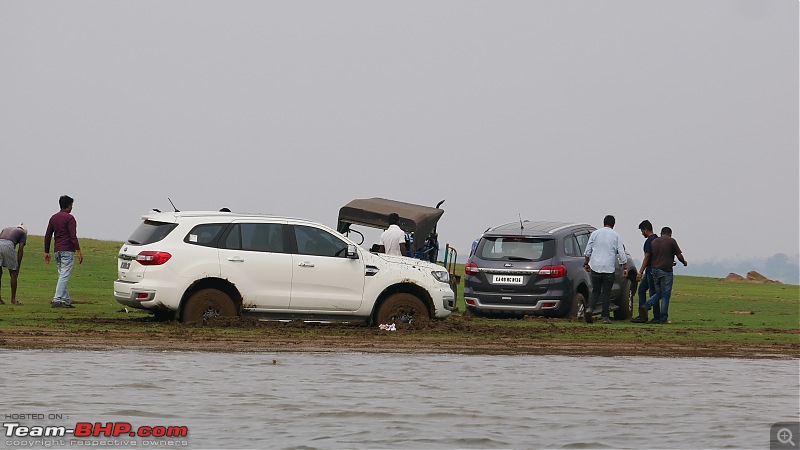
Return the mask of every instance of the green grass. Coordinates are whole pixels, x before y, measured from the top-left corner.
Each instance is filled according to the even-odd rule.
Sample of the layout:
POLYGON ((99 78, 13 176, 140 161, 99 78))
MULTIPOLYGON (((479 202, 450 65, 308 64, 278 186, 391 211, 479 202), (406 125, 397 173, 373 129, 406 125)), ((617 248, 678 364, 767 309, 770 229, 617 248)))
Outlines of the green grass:
MULTIPOLYGON (((500 338, 509 332, 521 328, 530 330, 532 339, 547 340, 563 340, 612 343, 627 341, 685 343, 689 344, 800 345, 800 286, 794 285, 725 282, 714 278, 676 276, 670 310, 672 325, 664 326, 634 324, 627 321, 615 323, 613 327, 588 326, 582 323, 560 319, 528 318, 522 320, 506 319, 469 319, 470 329, 446 328, 432 332, 437 338, 446 335, 454 339, 500 338), (475 329, 479 329, 482 336, 475 336, 475 329)), ((9 274, 4 271, 0 293, 7 305, 0 305, 0 329, 117 330, 143 331, 170 335, 274 333, 281 333, 280 328, 271 330, 223 327, 186 326, 178 323, 152 321, 146 312, 129 309, 128 313, 113 298, 113 284, 117 270, 116 256, 122 243, 81 238, 84 263, 75 267, 68 287, 75 309, 50 308, 57 278, 55 264, 46 265, 43 260, 43 237, 30 235, 19 277, 18 298, 23 306, 10 306, 9 274)), ((339 332, 335 326, 294 330, 308 334, 328 335, 339 332)), ((462 289, 459 285, 458 299, 459 311, 464 311, 462 289)), ((463 265, 456 264, 455 273, 463 277, 463 265)), ((456 318, 444 319, 456 322, 456 318)))
MULTIPOLYGON (((519 320, 474 319, 489 323, 500 322, 500 326, 541 327, 550 330, 539 338, 558 339, 567 335, 570 340, 596 341, 599 337, 611 343, 628 341, 655 342, 663 340, 675 343, 709 344, 726 343, 734 345, 771 344, 791 344, 800 345, 800 286, 795 285, 730 282, 715 278, 684 276, 677 275, 675 279, 672 298, 670 304, 670 318, 674 323, 668 326, 634 324, 627 321, 615 323, 612 334, 605 333, 605 329, 597 328, 597 333, 568 333, 571 328, 585 325, 561 320, 533 319, 519 320)), ((463 282, 459 287, 459 310, 464 311, 463 282)), ((463 265, 456 265, 455 273, 463 276, 463 265)))

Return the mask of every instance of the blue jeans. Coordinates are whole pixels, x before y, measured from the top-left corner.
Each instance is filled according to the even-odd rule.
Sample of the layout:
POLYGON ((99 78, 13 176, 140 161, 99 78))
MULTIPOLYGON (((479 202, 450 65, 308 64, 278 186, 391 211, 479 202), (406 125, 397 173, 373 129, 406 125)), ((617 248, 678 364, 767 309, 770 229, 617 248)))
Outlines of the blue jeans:
POLYGON ((673 283, 673 272, 669 272, 659 269, 653 268, 653 277, 656 290, 656 294, 651 297, 645 304, 645 306, 648 310, 660 301, 660 316, 656 318, 663 322, 668 321, 668 311, 673 283))
POLYGON ((53 302, 61 302, 66 304, 70 304, 70 297, 67 288, 67 284, 74 266, 75 252, 69 251, 58 251, 54 253, 59 275, 53 302))
POLYGON ((614 280, 615 274, 613 273, 599 273, 591 270, 591 279, 592 289, 589 306, 593 310, 596 306, 599 298, 602 304, 602 308, 601 317, 608 318, 609 316, 610 304, 610 295, 614 280))
MULTIPOLYGON (((656 292, 651 267, 646 267, 641 281, 638 287, 639 307, 643 306, 649 298, 651 296, 655 295, 656 292), (648 295, 648 289, 649 291, 649 297, 648 295)), ((653 309, 654 319, 659 319, 660 313, 660 307, 659 303, 654 303, 652 309, 653 309)))

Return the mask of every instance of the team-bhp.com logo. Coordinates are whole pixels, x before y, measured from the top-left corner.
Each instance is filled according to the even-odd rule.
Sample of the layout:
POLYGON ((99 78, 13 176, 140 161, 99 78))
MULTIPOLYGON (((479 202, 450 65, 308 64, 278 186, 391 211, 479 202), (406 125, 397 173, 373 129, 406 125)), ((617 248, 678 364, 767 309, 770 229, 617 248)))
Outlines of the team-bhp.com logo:
POLYGON ((18 422, 7 422, 2 424, 5 434, 4 447, 0 443, 0 448, 41 448, 95 447, 100 446, 112 448, 131 447, 187 447, 189 443, 187 439, 188 433, 188 426, 142 426, 134 427, 130 422, 111 422, 103 423, 79 422, 73 427, 54 425, 24 425, 18 422))
POLYGON ((145 426, 133 427, 129 422, 116 422, 100 423, 78 422, 73 429, 65 426, 23 426, 18 423, 3 423, 6 437, 65 437, 69 435, 76 437, 138 437, 173 438, 188 437, 188 426, 145 426))

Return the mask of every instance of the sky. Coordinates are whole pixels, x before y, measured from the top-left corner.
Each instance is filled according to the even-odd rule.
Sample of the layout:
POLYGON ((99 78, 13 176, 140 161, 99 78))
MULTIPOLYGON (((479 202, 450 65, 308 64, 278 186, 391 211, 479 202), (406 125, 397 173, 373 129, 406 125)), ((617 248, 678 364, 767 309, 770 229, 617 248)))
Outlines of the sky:
POLYGON ((0 148, 3 172, 0 228, 24 221, 30 233, 42 235, 62 193, 73 197, 79 237, 124 240, 150 208, 170 210, 169 197, 179 209, 266 213, 307 218, 335 227, 339 208, 355 198, 381 197, 431 206, 444 199, 439 239, 467 255, 471 242, 487 228, 519 219, 586 222, 601 228, 604 215, 613 214, 626 247, 641 260, 640 220, 649 219, 657 229, 670 225, 688 261, 745 258, 798 253, 800 189, 798 4, 797 0, 610 1, 302 1, 0 1, 0 148))

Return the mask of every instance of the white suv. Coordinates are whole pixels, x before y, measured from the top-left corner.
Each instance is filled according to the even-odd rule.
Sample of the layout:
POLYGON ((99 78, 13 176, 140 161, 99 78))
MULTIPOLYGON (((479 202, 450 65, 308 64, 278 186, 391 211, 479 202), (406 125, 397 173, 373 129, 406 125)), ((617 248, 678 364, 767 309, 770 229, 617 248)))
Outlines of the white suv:
POLYGON ((259 215, 243 215, 224 212, 175 212, 149 214, 142 217, 143 221, 121 248, 118 258, 118 278, 114 283, 115 299, 124 305, 149 310, 158 315, 187 322, 195 322, 213 317, 243 314, 283 319, 302 318, 312 320, 362 320, 368 323, 421 323, 433 318, 445 318, 456 308, 455 296, 449 284, 449 274, 443 267, 416 259, 371 253, 324 225, 301 219, 259 215))

